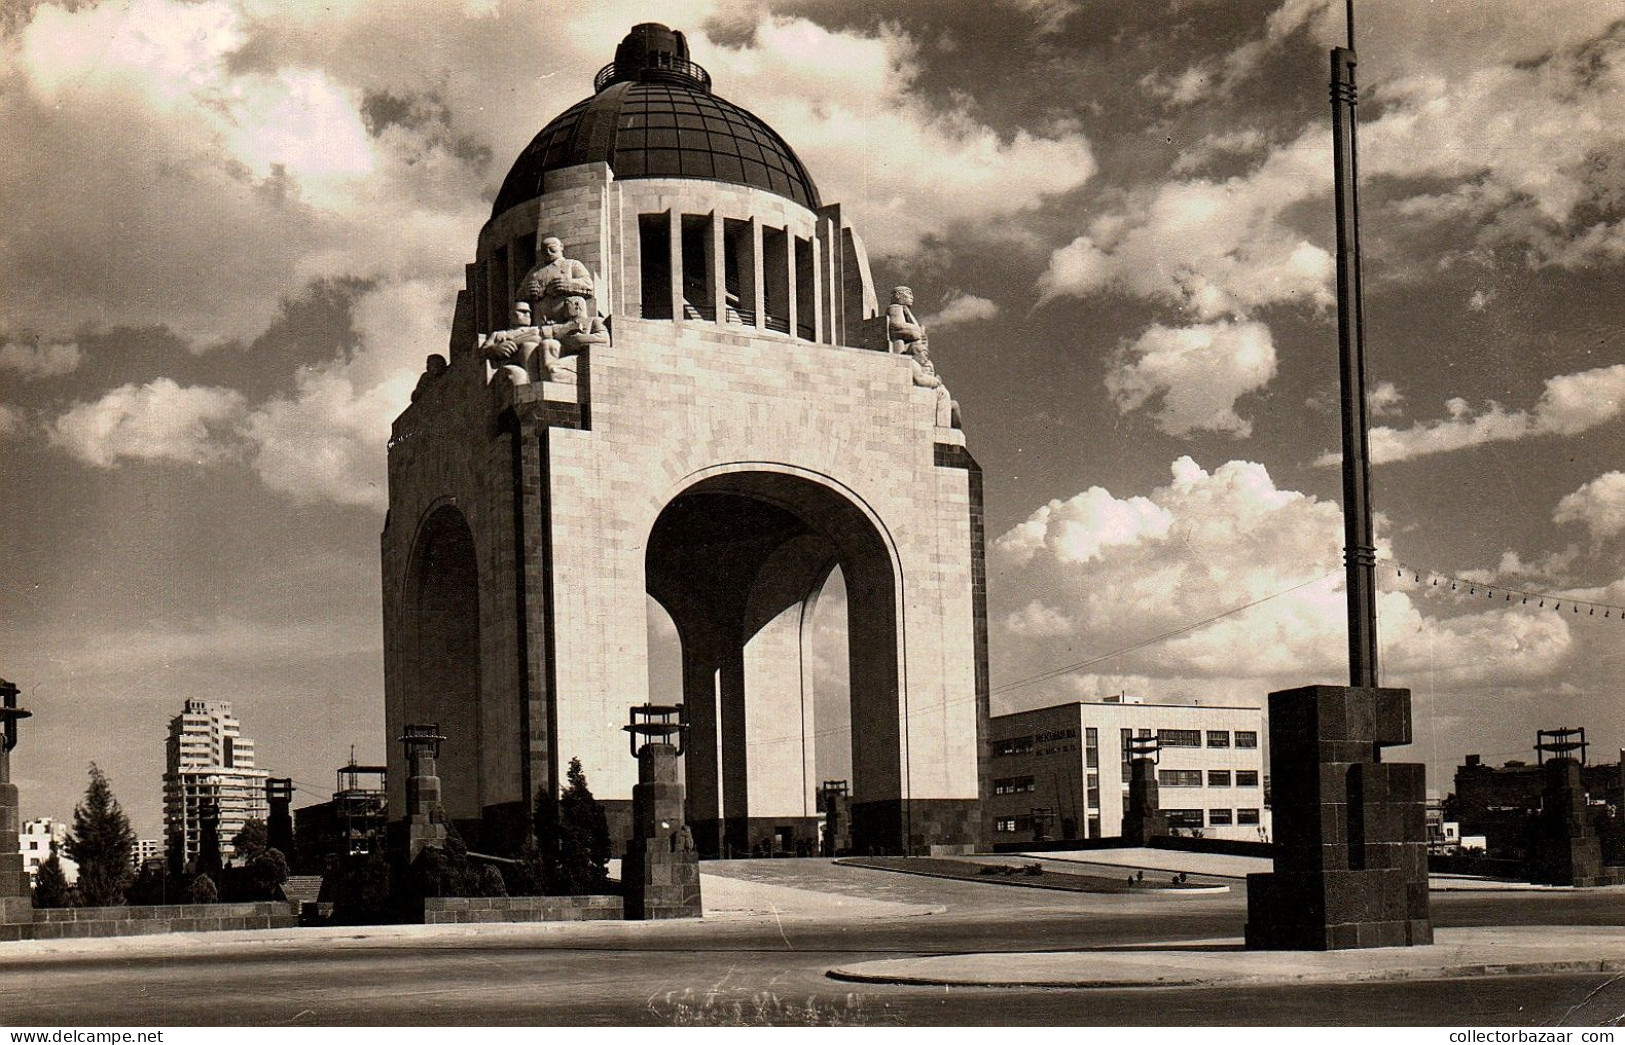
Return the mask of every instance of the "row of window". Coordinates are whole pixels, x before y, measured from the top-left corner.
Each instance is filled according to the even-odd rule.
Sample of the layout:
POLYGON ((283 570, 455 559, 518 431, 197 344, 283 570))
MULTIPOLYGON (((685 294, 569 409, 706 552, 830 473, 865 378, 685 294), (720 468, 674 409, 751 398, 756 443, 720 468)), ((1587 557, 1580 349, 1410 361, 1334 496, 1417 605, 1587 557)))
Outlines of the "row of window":
MULTIPOLYGON (((1259 773, 1255 770, 1238 770, 1233 773, 1229 770, 1207 770, 1205 779, 1207 787, 1259 787, 1259 773)), ((1204 772, 1200 770, 1164 769, 1157 772, 1159 786, 1170 787, 1202 787, 1204 783, 1204 772)))
MULTIPOLYGON (((1239 749, 1256 749, 1258 745, 1258 732, 1254 730, 1237 730, 1233 732, 1226 730, 1206 730, 1205 734, 1206 746, 1210 748, 1229 748, 1233 746, 1239 749)), ((1157 737, 1162 747, 1198 748, 1203 746, 1204 731, 1196 729, 1162 729, 1157 731, 1157 737)))
POLYGON ((1233 826, 1256 826, 1260 824, 1260 810, 1256 808, 1217 808, 1206 810, 1198 809, 1168 809, 1163 811, 1169 827, 1190 828, 1233 826))
MULTIPOLYGON (((1160 729, 1155 734, 1161 746, 1167 748, 1202 748, 1205 735, 1207 748, 1257 749, 1259 733, 1255 730, 1207 730, 1187 729, 1160 729)), ((999 757, 1033 753, 1036 744, 1076 736, 1076 730, 1068 729, 1039 734, 1008 738, 993 742, 993 756, 999 757)), ((1087 764, 1091 767, 1098 767, 1098 729, 1088 728, 1086 732, 1087 764)), ((1121 757, 1126 762, 1131 752, 1130 740, 1135 734, 1133 730, 1121 729, 1121 757)), ((1140 737, 1151 737, 1151 730, 1142 729, 1137 732, 1140 737)))
POLYGON ((1031 775, 1022 777, 998 778, 993 781, 993 794, 998 795, 1031 792, 1035 791, 1035 778, 1031 775))

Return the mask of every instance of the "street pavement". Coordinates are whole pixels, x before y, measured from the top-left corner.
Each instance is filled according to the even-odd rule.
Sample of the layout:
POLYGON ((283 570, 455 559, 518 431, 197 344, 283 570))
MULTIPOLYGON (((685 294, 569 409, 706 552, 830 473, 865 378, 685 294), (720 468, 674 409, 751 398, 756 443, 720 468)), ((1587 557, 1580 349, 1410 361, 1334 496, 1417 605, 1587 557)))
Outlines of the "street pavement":
MULTIPOLYGON (((1602 1023, 1625 1013, 1625 979, 1613 973, 1577 971, 1422 981, 1291 983, 1218 982, 1198 986, 1070 989, 855 983, 832 979, 827 972, 886 960, 961 955, 1104 952, 1235 938, 1245 919, 1245 885, 1177 900, 1009 888, 838 866, 822 859, 706 863, 707 919, 683 922, 351 928, 0 945, 0 1021, 9 1025, 721 1025, 744 1024, 977 1025, 1407 1024, 1469 1026, 1602 1023)), ((1493 925, 1625 927, 1625 894, 1610 890, 1585 894, 1448 893, 1434 896, 1435 922, 1444 930, 1493 925)))

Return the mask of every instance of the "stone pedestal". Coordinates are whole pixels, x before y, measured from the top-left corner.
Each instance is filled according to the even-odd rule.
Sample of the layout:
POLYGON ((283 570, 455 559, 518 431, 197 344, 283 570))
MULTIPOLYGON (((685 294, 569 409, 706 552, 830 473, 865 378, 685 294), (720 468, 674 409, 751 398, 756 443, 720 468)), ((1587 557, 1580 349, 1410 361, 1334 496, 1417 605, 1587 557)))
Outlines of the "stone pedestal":
POLYGON ((1600 843, 1589 817, 1579 763, 1572 758, 1560 757, 1545 761, 1542 806, 1529 847, 1528 867, 1531 883, 1587 887, 1616 884, 1625 878, 1625 868, 1607 868, 1602 863, 1600 843))
POLYGON ((1247 947, 1254 949, 1317 950, 1426 944, 1433 942, 1429 914, 1423 765, 1375 762, 1380 747, 1410 743, 1410 693, 1405 689, 1313 686, 1269 694, 1270 762, 1275 843, 1274 873, 1248 875, 1247 947))
POLYGON ((446 738, 440 734, 438 725, 408 725, 400 741, 405 745, 408 773, 405 785, 406 797, 405 840, 407 862, 414 861, 425 847, 443 847, 448 837, 441 797, 441 785, 436 762, 440 745, 446 738))
POLYGON ((836 788, 825 786, 820 792, 819 803, 825 817, 823 833, 820 842, 821 854, 828 857, 846 854, 852 852, 851 796, 844 787, 836 788))
POLYGON ((633 789, 633 835, 622 863, 625 917, 630 921, 702 916, 702 907, 697 856, 693 840, 684 820, 684 787, 680 781, 677 748, 666 743, 647 743, 638 754, 638 782, 633 789))
POLYGON ((1158 786, 1155 774, 1155 763, 1149 758, 1132 759, 1128 806, 1123 816, 1122 839, 1126 845, 1146 846, 1152 837, 1167 836, 1169 832, 1166 818, 1161 812, 1158 786))

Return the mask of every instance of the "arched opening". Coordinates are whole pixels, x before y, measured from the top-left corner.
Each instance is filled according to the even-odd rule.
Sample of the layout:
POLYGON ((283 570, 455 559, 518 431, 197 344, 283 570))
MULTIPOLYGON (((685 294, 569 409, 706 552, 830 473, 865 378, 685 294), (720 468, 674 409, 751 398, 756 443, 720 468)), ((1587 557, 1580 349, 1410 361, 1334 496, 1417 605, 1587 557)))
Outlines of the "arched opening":
POLYGON ((405 592, 404 615, 408 640, 403 716, 406 724, 438 724, 445 738, 438 761, 444 807, 448 817, 462 829, 474 830, 482 813, 478 778, 480 741, 479 662, 480 646, 478 576, 472 533, 460 510, 444 504, 423 520, 414 545, 405 592))
POLYGON ((664 508, 651 531, 646 554, 648 594, 669 614, 680 652, 681 691, 691 724, 686 765, 688 816, 702 855, 735 855, 818 851, 817 791, 827 766, 842 767, 852 789, 854 847, 882 851, 899 850, 906 790, 902 771, 898 584, 889 543, 872 520, 848 495, 814 480, 778 472, 756 471, 718 474, 687 488, 664 508), (818 713, 831 697, 818 695, 821 679, 844 700, 844 714, 818 713), (846 664, 838 674, 819 658, 843 650, 846 664), (821 594, 845 593, 824 612, 821 594), (821 747, 844 746, 844 758, 833 758, 821 747), (840 635, 819 635, 833 623, 840 635))

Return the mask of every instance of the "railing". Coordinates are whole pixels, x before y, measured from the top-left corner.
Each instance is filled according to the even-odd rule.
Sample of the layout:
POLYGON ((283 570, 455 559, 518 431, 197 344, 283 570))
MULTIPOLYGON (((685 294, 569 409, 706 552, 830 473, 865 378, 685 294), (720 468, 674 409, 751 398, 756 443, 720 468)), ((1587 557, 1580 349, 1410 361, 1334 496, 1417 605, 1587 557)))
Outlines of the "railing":
POLYGON ((644 82, 697 83, 709 92, 712 83, 711 78, 704 68, 690 60, 667 55, 649 55, 645 60, 654 64, 646 64, 618 73, 615 62, 606 65, 594 76, 594 92, 599 92, 618 80, 630 80, 644 82))

